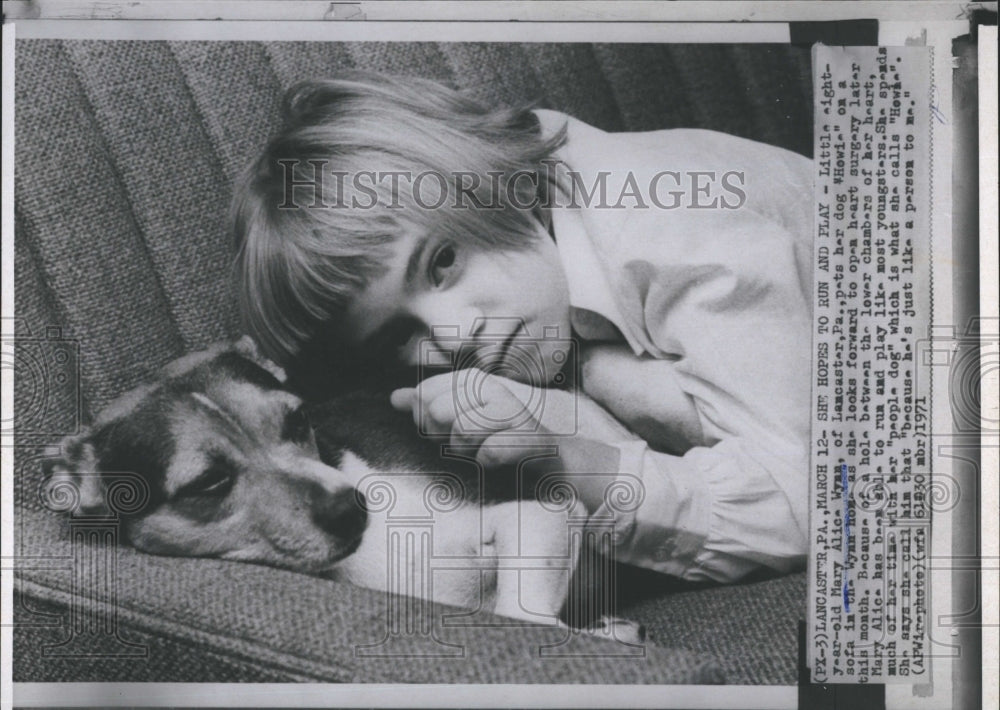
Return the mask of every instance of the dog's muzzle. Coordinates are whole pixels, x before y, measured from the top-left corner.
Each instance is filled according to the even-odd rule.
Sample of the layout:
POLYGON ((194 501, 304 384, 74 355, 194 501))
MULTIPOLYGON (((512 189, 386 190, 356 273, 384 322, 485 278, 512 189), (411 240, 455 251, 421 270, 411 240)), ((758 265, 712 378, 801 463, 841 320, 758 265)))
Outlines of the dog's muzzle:
POLYGON ((344 540, 353 540, 360 536, 367 526, 368 514, 363 494, 352 487, 346 487, 335 492, 330 492, 323 488, 310 499, 310 518, 316 526, 331 536, 344 540))

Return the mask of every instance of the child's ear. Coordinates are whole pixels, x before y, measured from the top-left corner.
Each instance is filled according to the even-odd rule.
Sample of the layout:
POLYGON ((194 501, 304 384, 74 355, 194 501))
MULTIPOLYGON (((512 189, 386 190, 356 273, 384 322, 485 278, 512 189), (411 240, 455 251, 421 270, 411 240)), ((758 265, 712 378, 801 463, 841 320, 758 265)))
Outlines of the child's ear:
POLYGON ((248 335, 244 335, 233 344, 234 351, 240 355, 245 357, 269 372, 283 384, 287 383, 287 375, 284 369, 269 359, 261 353, 254 339, 248 335))
POLYGON ((90 440, 89 430, 81 434, 65 438, 60 444, 60 455, 43 461, 42 465, 46 480, 43 494, 46 505, 55 511, 91 515, 107 513, 108 508, 98 460, 90 440))

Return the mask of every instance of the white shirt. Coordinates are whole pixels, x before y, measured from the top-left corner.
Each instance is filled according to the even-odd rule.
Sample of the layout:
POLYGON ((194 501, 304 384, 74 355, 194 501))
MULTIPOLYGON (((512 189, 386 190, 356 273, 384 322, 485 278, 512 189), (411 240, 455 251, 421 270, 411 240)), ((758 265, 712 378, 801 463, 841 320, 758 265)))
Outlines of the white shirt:
MULTIPOLYGON (((614 516, 618 560, 694 580, 733 581, 761 566, 786 572, 802 565, 808 550, 808 510, 812 257, 812 161, 792 152, 721 133, 683 129, 611 135, 558 112, 537 111, 545 133, 568 124, 568 143, 556 154, 590 191, 606 172, 607 198, 604 207, 577 198, 577 206, 552 208, 553 229, 568 281, 574 328, 579 338, 601 340, 617 330, 638 357, 655 360, 657 377, 670 378, 693 400, 702 429, 702 441, 679 457, 656 451, 643 440, 621 445, 621 473, 640 477, 645 498, 636 511, 598 511, 614 516), (674 203, 667 190, 684 190, 678 209, 658 208, 647 194, 658 173, 659 204, 674 203), (720 185, 725 172, 746 197, 720 185), (709 189, 694 196, 690 172, 700 171, 696 186, 709 189), (613 209, 624 189, 623 208, 613 209), (722 210, 722 201, 739 208, 722 210), (698 208, 715 200, 716 208, 698 208), (641 198, 629 197, 638 186, 641 198)), ((637 415, 657 411, 655 382, 628 402, 637 415)))

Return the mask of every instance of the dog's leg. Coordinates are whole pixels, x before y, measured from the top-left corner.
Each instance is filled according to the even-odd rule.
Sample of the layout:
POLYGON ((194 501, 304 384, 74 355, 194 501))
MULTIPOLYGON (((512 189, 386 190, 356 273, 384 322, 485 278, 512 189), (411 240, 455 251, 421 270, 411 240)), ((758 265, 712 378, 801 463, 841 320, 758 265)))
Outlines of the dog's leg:
MULTIPOLYGON (((494 535, 494 545, 499 564, 497 580, 495 613, 513 618, 564 626, 559 616, 568 596, 570 577, 580 561, 582 532, 587 520, 585 507, 577 503, 568 511, 553 511, 537 501, 521 501, 496 506, 490 509, 487 520, 494 535)), ((571 628, 579 632, 631 646, 641 646, 646 636, 645 629, 641 624, 614 616, 602 609, 598 617, 579 627, 570 619, 571 628)))
POLYGON ((585 521, 585 511, 582 506, 575 506, 569 512, 548 510, 539 502, 526 500, 498 505, 487 509, 487 529, 492 532, 498 565, 495 614, 541 623, 560 624, 558 617, 567 595, 570 576, 576 565, 579 554, 579 537, 570 533, 573 520, 581 524, 585 521))

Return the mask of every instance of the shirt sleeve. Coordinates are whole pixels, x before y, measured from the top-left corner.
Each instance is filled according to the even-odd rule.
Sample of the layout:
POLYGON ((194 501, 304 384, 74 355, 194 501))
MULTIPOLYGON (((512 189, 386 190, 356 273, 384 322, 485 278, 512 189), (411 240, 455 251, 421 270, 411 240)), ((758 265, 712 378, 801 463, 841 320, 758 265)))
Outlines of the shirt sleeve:
POLYGON ((659 453, 640 441, 621 446, 620 483, 628 493, 606 496, 606 502, 591 518, 591 527, 612 533, 616 560, 694 581, 734 582, 762 566, 785 573, 802 566, 808 547, 804 529, 799 526, 784 492, 774 482, 775 475, 796 475, 794 460, 776 461, 771 453, 744 440, 728 439, 709 447, 696 447, 681 457, 659 453))

